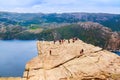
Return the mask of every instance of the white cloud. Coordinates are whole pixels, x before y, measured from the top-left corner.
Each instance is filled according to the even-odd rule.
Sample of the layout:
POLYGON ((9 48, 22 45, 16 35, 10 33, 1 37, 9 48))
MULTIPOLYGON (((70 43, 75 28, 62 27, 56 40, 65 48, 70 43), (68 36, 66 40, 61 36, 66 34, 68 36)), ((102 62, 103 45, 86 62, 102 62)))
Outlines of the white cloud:
POLYGON ((45 0, 43 1, 49 4, 64 4, 75 3, 79 1, 80 0, 59 0, 61 1, 55 0, 45 0))
POLYGON ((1 0, 0 3, 0 10, 3 11, 3 10, 5 11, 20 12, 39 12, 48 13, 52 13, 59 12, 57 13, 68 12, 97 12, 112 13, 119 13, 120 15, 120 0, 113 0, 115 1, 111 0, 59 0, 61 1, 56 0, 1 0), (8 2, 10 1, 10 3, 8 2))

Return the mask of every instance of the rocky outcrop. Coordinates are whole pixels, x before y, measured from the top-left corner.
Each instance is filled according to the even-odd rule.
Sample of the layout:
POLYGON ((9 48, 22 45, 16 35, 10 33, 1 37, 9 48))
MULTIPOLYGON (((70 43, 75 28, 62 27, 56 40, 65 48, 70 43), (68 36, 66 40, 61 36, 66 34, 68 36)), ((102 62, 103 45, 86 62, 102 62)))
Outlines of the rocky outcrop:
POLYGON ((108 42, 107 49, 110 50, 119 50, 120 48, 120 36, 117 32, 113 32, 111 35, 111 37, 108 42))
POLYGON ((26 64, 26 68, 23 76, 23 80, 120 80, 120 57, 117 55, 108 51, 102 49, 102 48, 94 46, 90 44, 87 44, 80 40, 78 40, 74 42, 71 39, 69 44, 68 42, 70 41, 66 40, 62 42, 64 43, 59 43, 58 41, 54 43, 53 41, 47 42, 46 41, 44 42, 41 41, 37 42, 38 52, 38 56, 34 58, 26 64))

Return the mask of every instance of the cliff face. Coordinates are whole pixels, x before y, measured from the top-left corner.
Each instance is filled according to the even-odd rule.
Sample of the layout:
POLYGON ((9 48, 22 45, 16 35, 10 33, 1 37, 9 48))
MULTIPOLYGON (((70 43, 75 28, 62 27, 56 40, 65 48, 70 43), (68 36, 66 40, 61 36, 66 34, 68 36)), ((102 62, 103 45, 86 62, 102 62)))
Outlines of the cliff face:
POLYGON ((114 50, 120 50, 120 35, 118 33, 114 32, 113 34, 112 32, 111 38, 109 40, 107 47, 107 49, 114 50))
POLYGON ((61 43, 61 45, 58 41, 54 43, 53 41, 49 42, 40 42, 42 41, 37 42, 38 52, 38 56, 34 58, 26 64, 26 68, 23 76, 23 80, 94 80, 92 79, 97 80, 120 80, 120 57, 117 55, 108 51, 102 49, 102 48, 94 46, 90 44, 87 44, 83 42, 80 40, 78 40, 74 42, 71 39, 70 41, 66 40, 61 43))

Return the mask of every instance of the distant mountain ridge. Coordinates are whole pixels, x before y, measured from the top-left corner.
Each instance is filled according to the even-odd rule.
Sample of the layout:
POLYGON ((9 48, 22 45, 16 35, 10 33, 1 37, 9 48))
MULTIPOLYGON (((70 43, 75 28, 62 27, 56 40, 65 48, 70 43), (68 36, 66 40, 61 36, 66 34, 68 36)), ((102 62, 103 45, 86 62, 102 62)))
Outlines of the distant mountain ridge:
POLYGON ((120 31, 120 14, 116 14, 100 13, 63 13, 59 14, 55 13, 48 14, 38 13, 16 13, 4 12, 0 12, 0 23, 9 24, 15 25, 26 26, 36 25, 40 25, 44 23, 71 23, 84 22, 88 22, 88 21, 92 22, 96 22, 101 24, 112 29, 114 31, 120 31))
POLYGON ((115 50, 120 49, 120 15, 118 14, 114 14, 98 13, 71 13, 55 14, 57 13, 51 14, 33 13, 10 13, 0 12, 0 39, 3 40, 9 40, 13 39, 24 40, 46 40, 50 41, 50 40, 69 39, 75 37, 77 37, 86 42, 86 43, 90 43, 94 45, 99 46, 103 48, 111 50, 115 50))

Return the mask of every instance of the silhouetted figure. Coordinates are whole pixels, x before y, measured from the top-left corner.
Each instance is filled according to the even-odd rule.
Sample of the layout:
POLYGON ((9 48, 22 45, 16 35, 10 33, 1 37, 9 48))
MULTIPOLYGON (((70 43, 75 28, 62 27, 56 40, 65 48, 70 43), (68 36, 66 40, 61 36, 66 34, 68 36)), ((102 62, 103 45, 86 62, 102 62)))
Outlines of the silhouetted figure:
POLYGON ((70 40, 68 38, 68 43, 70 43, 70 40))
POLYGON ((80 52, 81 55, 84 51, 83 48, 80 52))
POLYGON ((57 40, 54 40, 54 45, 56 41, 57 40))
POLYGON ((61 44, 61 40, 59 40, 60 45, 61 44))
POLYGON ((79 40, 77 39, 79 38, 75 37, 75 41, 79 40))
POLYGON ((50 53, 51 56, 52 53, 51 49, 49 53, 50 53))
POLYGON ((73 44, 76 40, 74 37, 72 40, 73 44))

